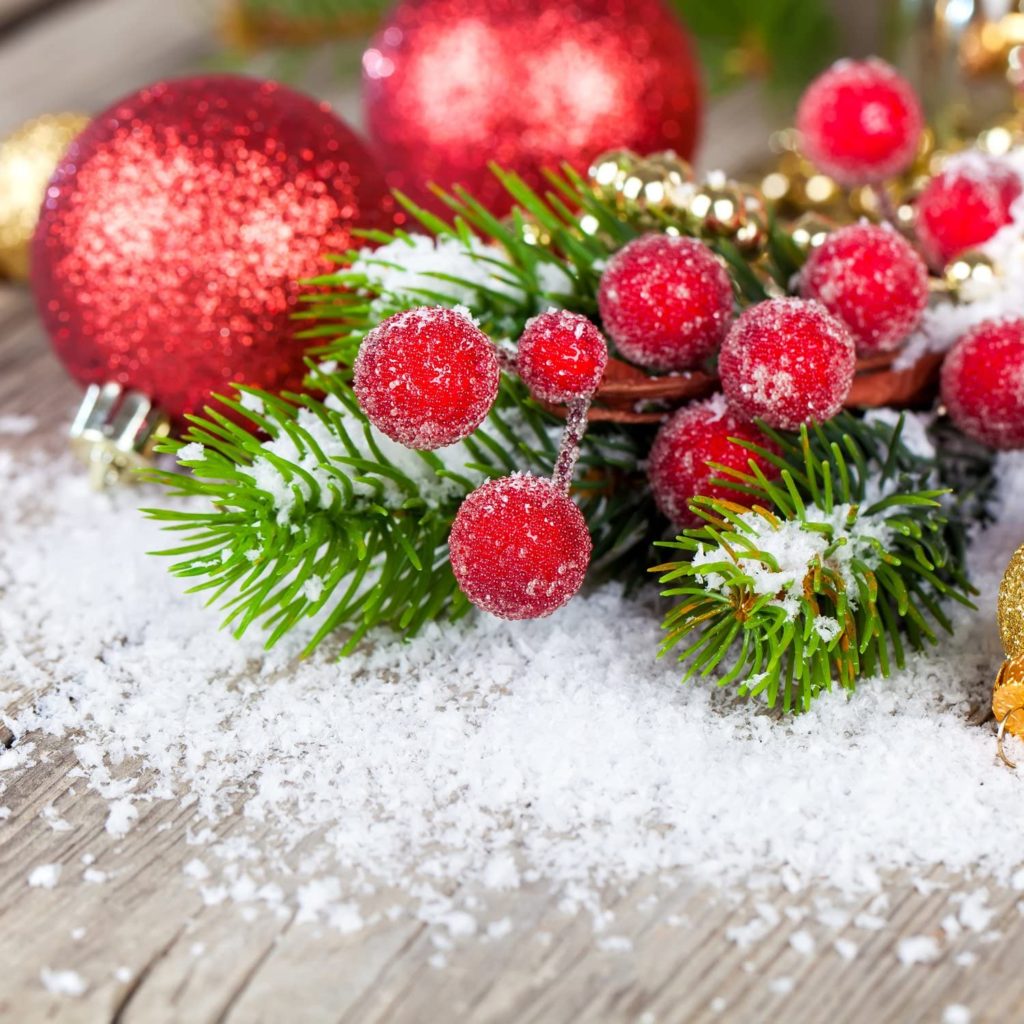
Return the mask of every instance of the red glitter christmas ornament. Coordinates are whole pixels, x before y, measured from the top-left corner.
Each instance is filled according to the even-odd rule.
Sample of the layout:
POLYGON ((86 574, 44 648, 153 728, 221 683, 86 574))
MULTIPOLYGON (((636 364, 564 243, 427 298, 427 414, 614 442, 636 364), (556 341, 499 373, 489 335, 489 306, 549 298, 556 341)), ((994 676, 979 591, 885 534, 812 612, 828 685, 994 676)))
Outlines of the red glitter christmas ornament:
POLYGON ((612 148, 627 148, 642 154, 669 148, 688 158, 696 145, 700 106, 698 73, 686 32, 661 0, 574 0, 405 0, 372 41, 363 58, 367 125, 393 181, 422 202, 433 202, 425 187, 431 181, 446 188, 461 183, 497 215, 507 212, 512 200, 487 168, 488 159, 523 176, 533 187, 542 185, 541 169, 568 162, 582 172, 597 155, 612 148))
POLYGON ((759 418, 777 429, 796 430, 802 423, 826 421, 839 412, 851 388, 855 369, 855 346, 847 328, 816 302, 792 298, 765 301, 747 309, 732 327, 721 348, 719 369, 723 390, 736 412, 749 419, 759 418))
POLYGON ((517 368, 519 375, 534 396, 542 401, 560 403, 591 395, 600 384, 608 359, 607 344, 597 327, 584 315, 562 310, 543 313, 528 322, 518 345, 517 368))
POLYGON ((205 76, 158 83, 129 96, 96 117, 71 146, 51 181, 33 242, 31 279, 37 302, 57 354, 73 377, 83 383, 113 382, 144 393, 175 419, 201 408, 212 392, 229 393, 234 382, 275 390, 296 387, 302 381, 304 346, 295 339, 294 312, 302 278, 324 271, 323 253, 345 251, 352 243, 352 225, 382 226, 388 197, 380 173, 362 144, 328 107, 274 83, 233 76, 205 76))
POLYGON ((955 424, 966 434, 996 449, 1024 448, 1024 318, 1006 318, 979 323, 958 340, 945 359, 941 373, 941 396, 955 424))
POLYGON ((697 495, 746 505, 743 494, 721 484, 710 484, 714 477, 727 478, 718 470, 707 465, 713 463, 746 472, 752 459, 768 476, 772 475, 772 463, 734 442, 733 438, 756 444, 770 451, 778 452, 777 446, 756 427, 740 418, 729 408, 723 394, 678 409, 659 430, 652 446, 648 462, 648 473, 653 495, 660 510, 675 526, 686 527, 697 525, 701 520, 687 506, 697 495))
POLYGON ((864 61, 840 60, 809 84, 800 101, 796 122, 806 154, 823 171, 845 185, 876 183, 907 170, 916 155, 924 125, 922 110, 912 86, 889 65, 877 58, 864 61))
POLYGON ((651 234, 630 242, 611 257, 601 278, 598 298, 603 325, 625 359, 645 367, 666 370, 682 370, 699 364, 716 350, 727 332, 733 305, 733 291, 728 274, 707 245, 690 238, 651 234))
POLYGON ((1023 189, 1018 174, 997 159, 980 154, 971 153, 959 155, 951 159, 941 173, 931 179, 916 202, 917 236, 928 258, 939 268, 960 253, 985 242, 1011 220, 1010 207, 1023 189))
POLYGON ((583 515, 573 501, 549 480, 522 473, 486 482, 465 499, 453 523, 449 541, 451 565, 460 588, 473 604, 499 617, 509 619, 527 619, 547 616, 569 601, 581 588, 593 546, 583 515))
POLYGON ((498 392, 500 372, 494 345, 464 313, 442 307, 425 307, 396 313, 369 332, 361 344, 354 368, 354 389, 367 418, 388 437, 410 448, 433 449, 459 442, 479 426, 489 411, 498 392))
POLYGON ((860 354, 869 355, 896 349, 917 325, 928 301, 928 270, 919 254, 904 238, 888 227, 864 223, 847 226, 831 233, 820 246, 812 250, 799 279, 801 296, 818 301, 849 328, 860 354))

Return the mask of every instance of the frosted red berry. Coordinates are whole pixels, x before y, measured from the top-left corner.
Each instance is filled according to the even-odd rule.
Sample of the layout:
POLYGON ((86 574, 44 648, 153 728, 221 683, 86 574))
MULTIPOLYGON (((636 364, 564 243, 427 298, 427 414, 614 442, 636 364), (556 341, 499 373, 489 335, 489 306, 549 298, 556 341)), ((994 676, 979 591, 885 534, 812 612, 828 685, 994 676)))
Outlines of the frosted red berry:
POLYGON ((659 430, 652 446, 648 462, 648 473, 653 495, 661 512, 676 526, 693 526, 701 521, 687 506, 694 497, 701 496, 731 501, 742 505, 746 504, 743 494, 721 484, 710 484, 713 477, 728 478, 707 464, 712 463, 748 472, 751 458, 768 476, 775 475, 771 462, 730 439, 737 438, 777 453, 777 446, 755 426, 737 416, 728 406, 724 397, 720 394, 682 408, 673 414, 659 430))
POLYGON ((1007 318, 982 322, 967 332, 951 349, 943 364, 941 374, 941 396, 955 424, 966 434, 996 449, 1024 448, 1024 318, 1007 318))
POLYGON ((540 400, 553 403, 565 403, 574 398, 589 396, 596 391, 601 381, 608 359, 607 345, 600 331, 587 317, 573 312, 552 310, 541 314, 528 321, 518 344, 517 367, 518 373, 533 395, 540 400))
POLYGON ((928 270, 921 257, 904 238, 888 227, 869 224, 855 224, 837 230, 812 252, 801 274, 800 291, 802 296, 819 301, 827 310, 847 326, 861 355, 869 355, 896 349, 917 325, 928 302, 928 270))
POLYGON ((806 155, 823 171, 845 185, 876 183, 907 170, 916 155, 924 125, 921 106, 911 85, 889 65, 877 59, 862 61, 840 60, 809 84, 799 103, 796 122, 806 155))
POLYGON ((498 392, 500 371, 494 348, 487 336, 464 314, 454 309, 423 307, 394 314, 369 332, 361 345, 354 367, 354 390, 370 422, 390 438, 413 449, 434 449, 455 443, 469 435, 485 418, 498 392))
POLYGON ((738 414, 749 419, 760 418, 771 427, 793 431, 806 422, 824 422, 839 412, 851 389, 855 368, 855 345, 847 328, 816 302, 792 298, 769 300, 748 308, 735 323, 722 346, 719 361, 719 372, 724 393, 738 414))
POLYGON ((733 294, 728 274, 708 247, 694 239, 661 235, 646 235, 629 243, 610 259, 600 281, 598 300, 603 326, 624 358, 645 368, 677 370, 694 367, 716 351, 729 327, 733 303, 733 294))
POLYGON ((937 266, 942 266, 959 253, 986 242, 1002 227, 1011 221, 1011 205, 1021 192, 1021 181, 1013 170, 996 159, 980 154, 964 154, 951 160, 943 171, 931 179, 917 200, 916 207, 918 240, 929 259, 937 266))
POLYGON ((454 521, 449 540, 451 565, 459 586, 472 603, 494 615, 508 619, 526 619, 547 616, 563 605, 581 589, 593 545, 583 516, 576 504, 549 480, 524 473, 488 481, 465 499, 454 521))

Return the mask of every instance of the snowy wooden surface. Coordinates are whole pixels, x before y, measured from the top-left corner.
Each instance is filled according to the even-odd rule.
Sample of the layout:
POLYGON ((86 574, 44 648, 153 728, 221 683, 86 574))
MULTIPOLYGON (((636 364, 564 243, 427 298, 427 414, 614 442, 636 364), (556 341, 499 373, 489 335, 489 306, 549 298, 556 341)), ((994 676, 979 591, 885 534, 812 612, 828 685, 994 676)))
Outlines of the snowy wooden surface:
MULTIPOLYGON (((433 948, 421 923, 383 923, 349 935, 268 915, 244 922, 233 903, 207 907, 182 872, 192 853, 185 839, 192 818, 172 804, 145 804, 141 822, 122 840, 103 831, 108 805, 69 775, 77 762, 68 746, 37 737, 48 756, 3 795, 13 814, 0 830, 0 1020, 251 1022, 301 1021, 676 1022, 941 1022, 951 1003, 971 1006, 973 1022, 1024 1020, 1024 974, 1020 970, 1024 920, 1011 894, 996 894, 990 928, 1001 933, 999 941, 980 946, 974 936, 945 941, 942 959, 930 966, 903 966, 895 953, 901 935, 939 935, 949 905, 941 890, 927 895, 907 877, 887 879, 887 927, 877 931, 847 928, 861 952, 849 963, 829 947, 808 955, 789 942, 801 926, 787 918, 786 908, 813 901, 779 890, 766 896, 783 921, 767 938, 746 949, 728 932, 759 915, 749 900, 724 903, 703 892, 678 889, 668 900, 644 882, 608 897, 617 910, 615 933, 633 940, 632 952, 600 951, 587 921, 563 915, 540 886, 496 897, 495 915, 506 914, 534 939, 471 943, 453 950, 443 971, 428 965, 433 948), (26 885, 36 865, 62 863, 67 877, 81 878, 83 851, 93 854, 108 877, 102 885, 76 881, 50 889, 26 885), (50 994, 39 981, 43 968, 73 969, 92 984, 79 998, 50 994), (40 814, 48 804, 74 828, 55 831, 40 814), (955 963, 968 944, 978 957, 971 968, 955 963), (765 979, 789 979, 771 989, 765 979)), ((201 4, 159 0, 93 0, 55 5, 0 38, 0 135, 31 114, 60 109, 94 110, 147 80, 201 67, 212 50, 201 4)), ((58 445, 78 393, 50 354, 25 289, 0 285, 0 414, 29 414, 53 425, 32 444, 58 445)), ((760 150, 768 125, 756 102, 741 94, 716 108, 709 119, 705 162, 735 167, 760 150)), ((338 85, 342 110, 355 110, 352 90, 338 85)), ((25 10, 24 0, 3 0, 0 12, 25 10)), ((7 436, 0 445, 24 443, 7 436)), ((385 909, 390 895, 375 897, 385 909)))

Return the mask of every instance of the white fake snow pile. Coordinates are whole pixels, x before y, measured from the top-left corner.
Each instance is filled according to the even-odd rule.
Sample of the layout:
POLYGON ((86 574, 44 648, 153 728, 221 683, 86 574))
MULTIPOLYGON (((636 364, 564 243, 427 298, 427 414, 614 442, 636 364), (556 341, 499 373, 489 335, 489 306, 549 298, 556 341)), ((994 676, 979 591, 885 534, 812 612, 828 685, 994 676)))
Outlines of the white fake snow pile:
MULTIPOLYGON (((1024 782, 995 762, 993 729, 970 724, 969 712, 984 704, 1000 656, 992 606, 999 575, 1021 534, 1012 514, 982 535, 973 548, 974 578, 982 591, 979 615, 959 614, 957 637, 889 681, 864 681, 855 697, 825 695, 807 715, 779 721, 709 685, 679 686, 677 666, 654 658, 660 630, 653 603, 625 601, 614 585, 598 589, 546 621, 512 624, 486 617, 430 630, 408 645, 383 636, 340 663, 326 652, 299 663, 302 636, 265 655, 256 636, 237 642, 145 552, 166 541, 133 507, 160 499, 154 492, 92 496, 76 466, 37 455, 16 460, 0 451, 0 677, 12 697, 37 692, 5 719, 17 741, 0 759, 0 787, 35 761, 40 732, 62 736, 75 749, 86 784, 109 801, 108 832, 119 836, 137 827, 149 801, 168 798, 196 811, 185 878, 210 903, 233 900, 356 931, 364 923, 360 899, 384 883, 406 892, 404 909, 440 928, 446 941, 504 927, 475 917, 481 904, 457 893, 542 883, 560 894, 565 909, 588 908, 611 950, 621 947, 601 902, 601 886, 650 872, 738 889, 782 881, 791 890, 819 881, 843 896, 881 889, 880 872, 903 867, 922 874, 936 864, 1023 888, 1024 825, 1014 814, 1024 782), (244 822, 219 840, 209 826, 239 806, 244 822)), ((1024 500, 1024 458, 1007 455, 999 464, 1003 503, 1012 511, 1024 500)), ((985 929, 988 894, 976 884, 949 928, 985 929)), ((730 937, 740 945, 762 938, 779 920, 778 912, 767 905, 730 937)), ((931 947, 909 935, 898 954, 908 963, 928 958, 931 947)), ((854 925, 884 927, 884 892, 854 925)), ((44 865, 27 880, 33 885, 68 884, 44 865)), ((43 983, 65 992, 75 988, 72 979, 53 973, 43 983)), ((839 925, 846 911, 826 908, 820 920, 839 925)), ((852 959, 858 947, 845 938, 837 955, 852 959)), ((796 949, 811 952, 809 937, 797 932, 796 949)))

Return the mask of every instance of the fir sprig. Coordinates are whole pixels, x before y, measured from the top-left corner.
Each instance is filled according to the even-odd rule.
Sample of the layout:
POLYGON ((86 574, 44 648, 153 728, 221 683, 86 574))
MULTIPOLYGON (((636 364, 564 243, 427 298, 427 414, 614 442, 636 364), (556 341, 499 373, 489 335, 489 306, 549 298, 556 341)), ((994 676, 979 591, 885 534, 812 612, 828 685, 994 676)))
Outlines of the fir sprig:
POLYGON ((948 598, 970 606, 971 587, 956 556, 960 527, 946 513, 948 489, 935 486, 933 461, 912 453, 902 440, 903 418, 894 426, 841 415, 831 422, 787 436, 763 427, 780 452, 737 440, 775 470, 766 474, 752 458, 747 473, 716 466, 721 482, 736 490, 738 501, 697 498, 690 507, 705 523, 661 545, 682 552, 684 558, 657 566, 664 595, 679 601, 666 617, 662 655, 681 647, 677 658, 687 666, 685 678, 716 674, 720 686, 736 684, 742 696, 762 696, 769 706, 781 705, 783 711, 806 710, 817 695, 835 684, 852 691, 859 676, 889 673, 905 664, 906 647, 916 651, 937 640, 937 629, 953 631, 943 604, 948 598))

